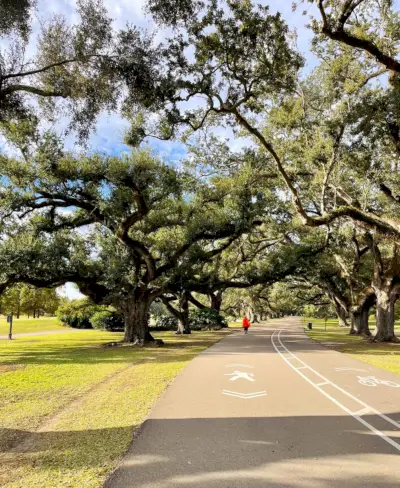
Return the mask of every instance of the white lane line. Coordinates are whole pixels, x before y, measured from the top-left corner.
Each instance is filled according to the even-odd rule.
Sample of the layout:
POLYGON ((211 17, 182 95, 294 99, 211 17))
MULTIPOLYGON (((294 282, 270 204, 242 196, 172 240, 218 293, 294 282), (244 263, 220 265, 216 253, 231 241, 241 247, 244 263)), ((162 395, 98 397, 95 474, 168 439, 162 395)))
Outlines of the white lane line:
MULTIPOLYGON (((300 371, 297 370, 275 346, 275 334, 279 331, 277 330, 271 335, 271 341, 275 349, 288 365, 301 376, 310 384, 340 408, 366 427, 376 435, 380 437, 395 448, 396 450, 400 452, 400 444, 399 444, 369 423, 362 418, 359 414, 353 412, 335 398, 329 394, 300 371)), ((399 428, 400 428, 400 424, 392 419, 381 413, 375 409, 349 393, 323 376, 305 363, 300 359, 296 357, 296 359, 310 369, 314 373, 326 382, 364 407, 364 409, 369 409, 371 414, 375 414, 399 428)), ((283 346, 286 351, 295 357, 295 355, 284 346, 279 336, 284 329, 280 329, 277 338, 279 344, 283 346)))
POLYGON ((371 410, 368 408, 364 408, 359 410, 355 412, 354 411, 354 415, 360 416, 364 415, 368 413, 371 413, 371 410))
POLYGON ((308 366, 302 366, 297 368, 295 369, 297 370, 308 369, 308 366))
MULTIPOLYGON (((400 429, 400 423, 396 421, 374 409, 364 402, 358 398, 354 396, 331 381, 319 373, 309 366, 303 361, 296 356, 288 349, 286 347, 282 342, 280 336, 284 329, 279 329, 278 340, 285 350, 295 358, 301 363, 306 366, 318 376, 326 382, 330 384, 335 388, 343 393, 353 400, 361 405, 366 408, 370 408, 374 413, 400 429)), ((277 330, 272 334, 271 339, 272 339, 274 335, 277 330)), ((291 367, 294 368, 294 367, 291 363, 291 367)))
POLYGON ((329 382, 325 381, 324 382, 318 383, 315 384, 320 387, 321 386, 323 386, 329 384, 329 382))

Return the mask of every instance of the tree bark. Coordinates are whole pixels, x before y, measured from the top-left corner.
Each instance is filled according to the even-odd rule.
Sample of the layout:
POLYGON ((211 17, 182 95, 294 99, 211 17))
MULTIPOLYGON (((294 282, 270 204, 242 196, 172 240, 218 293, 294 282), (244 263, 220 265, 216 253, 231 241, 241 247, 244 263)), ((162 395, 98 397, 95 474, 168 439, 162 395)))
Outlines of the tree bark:
POLYGON ((334 304, 335 310, 338 318, 339 326, 340 327, 348 327, 349 325, 347 321, 347 314, 343 307, 338 303, 335 300, 334 304))
POLYGON ((201 309, 205 309, 208 307, 204 305, 196 299, 189 293, 188 296, 189 301, 193 303, 197 308, 201 309))
POLYGON ((151 302, 149 292, 143 291, 139 291, 134 294, 129 301, 125 302, 121 307, 124 317, 125 327, 124 342, 135 344, 139 346, 143 346, 149 343, 153 343, 154 339, 150 333, 148 328, 149 318, 149 310, 151 302))
POLYGON ((222 303, 222 293, 220 292, 215 292, 217 293, 212 293, 210 294, 211 302, 211 309, 216 310, 219 314, 220 312, 220 311, 222 303))
POLYGON ((176 334, 191 334, 191 331, 189 321, 189 293, 185 292, 180 296, 179 302, 180 310, 178 310, 171 305, 170 300, 162 296, 162 301, 170 313, 178 319, 178 325, 177 329, 176 334))
POLYGON ((374 339, 379 342, 390 342, 397 341, 394 329, 395 318, 394 313, 394 308, 397 297, 397 295, 393 289, 390 286, 376 291, 376 327, 374 335, 374 339))
POLYGON ((368 244, 374 255, 374 271, 372 281, 372 287, 375 293, 376 299, 376 328, 374 334, 374 339, 379 342, 398 342, 394 330, 394 324, 395 320, 394 313, 394 306, 398 296, 398 286, 396 282, 400 265, 400 258, 398 246, 396 242, 393 243, 393 256, 388 260, 383 257, 374 236, 369 236, 368 244))
POLYGON ((373 288, 369 287, 365 291, 362 297, 357 304, 351 307, 350 311, 351 325, 350 334, 355 335, 361 335, 369 337, 371 334, 369 327, 369 312, 371 307, 375 304, 376 298, 373 288))
POLYGON ((178 334, 191 334, 191 331, 189 321, 189 309, 188 294, 184 291, 180 300, 180 307, 181 311, 177 314, 178 318, 178 328, 176 332, 178 334))
POLYGON ((369 319, 368 321, 369 313, 369 308, 362 307, 359 309, 357 309, 350 312, 351 322, 351 327, 350 334, 355 335, 372 336, 369 327, 369 319))

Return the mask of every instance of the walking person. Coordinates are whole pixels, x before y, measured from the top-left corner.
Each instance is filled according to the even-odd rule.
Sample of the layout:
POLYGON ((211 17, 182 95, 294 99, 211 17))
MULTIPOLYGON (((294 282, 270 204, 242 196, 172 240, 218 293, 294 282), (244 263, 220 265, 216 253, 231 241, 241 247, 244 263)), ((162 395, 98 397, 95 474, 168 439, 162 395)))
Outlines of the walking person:
POLYGON ((243 320, 243 321, 242 325, 244 330, 244 334, 247 334, 248 332, 248 330, 251 325, 249 320, 246 315, 243 320))

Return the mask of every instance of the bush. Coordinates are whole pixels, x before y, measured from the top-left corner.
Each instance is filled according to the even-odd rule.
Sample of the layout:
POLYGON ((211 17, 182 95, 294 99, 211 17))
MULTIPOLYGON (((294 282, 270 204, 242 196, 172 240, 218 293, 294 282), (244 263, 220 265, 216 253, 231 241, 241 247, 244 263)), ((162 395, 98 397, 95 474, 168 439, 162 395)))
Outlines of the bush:
POLYGON ((124 321, 122 317, 113 310, 106 310, 97 312, 90 318, 90 322, 93 328, 96 329, 110 331, 115 332, 124 331, 124 321))
POLYGON ((73 300, 63 305, 57 310, 56 314, 59 320, 64 324, 74 328, 83 329, 91 329, 92 327, 90 319, 95 312, 99 310, 99 307, 91 303, 86 299, 80 299, 78 300, 73 300))
POLYGON ((217 329, 229 326, 228 325, 224 317, 217 312, 216 310, 207 308, 205 309, 201 309, 190 311, 189 316, 189 320, 190 326, 192 330, 213 329, 217 329))
POLYGON ((151 330, 158 331, 173 331, 177 329, 178 323, 178 319, 175 317, 171 315, 167 315, 167 316, 158 317, 155 327, 151 327, 151 330))

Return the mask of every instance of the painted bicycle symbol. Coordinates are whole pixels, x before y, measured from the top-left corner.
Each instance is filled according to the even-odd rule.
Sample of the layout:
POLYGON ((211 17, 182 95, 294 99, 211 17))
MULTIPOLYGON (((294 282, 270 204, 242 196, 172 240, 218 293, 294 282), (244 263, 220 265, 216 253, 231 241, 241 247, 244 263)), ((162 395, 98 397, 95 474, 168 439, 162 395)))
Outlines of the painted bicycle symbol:
POLYGON ((395 388, 400 387, 400 384, 399 384, 395 382, 382 380, 379 379, 374 376, 368 376, 364 377, 358 376, 358 382, 363 385, 366 386, 376 387, 378 385, 384 385, 386 386, 395 388))

